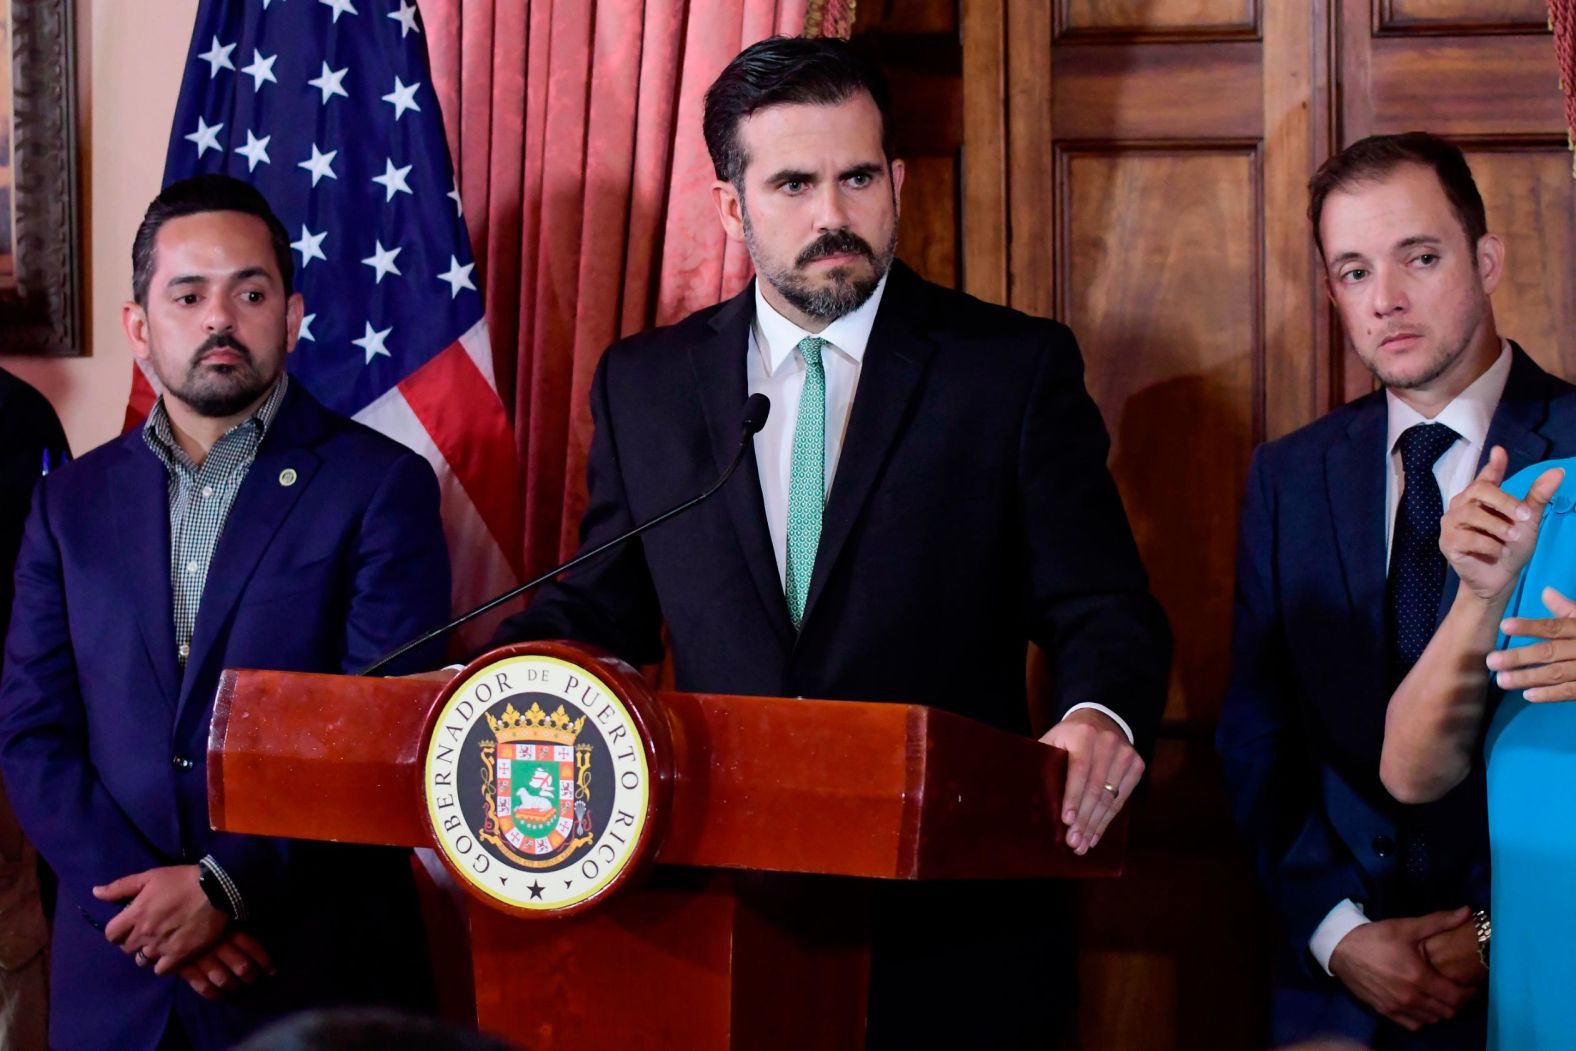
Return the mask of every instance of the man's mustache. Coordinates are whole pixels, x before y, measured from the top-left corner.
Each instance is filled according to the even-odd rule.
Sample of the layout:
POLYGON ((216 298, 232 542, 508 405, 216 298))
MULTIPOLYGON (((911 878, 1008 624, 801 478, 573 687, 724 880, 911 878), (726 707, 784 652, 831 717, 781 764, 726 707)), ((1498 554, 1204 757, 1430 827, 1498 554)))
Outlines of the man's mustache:
POLYGON ((802 267, 813 261, 830 256, 852 254, 862 255, 872 262, 876 261, 875 253, 868 243, 858 236, 847 230, 837 230, 824 233, 802 251, 795 260, 796 267, 802 267))
POLYGON ((193 367, 200 364, 212 351, 223 348, 237 352, 249 362, 253 357, 252 353, 248 347, 228 333, 216 333, 203 342, 194 353, 192 359, 193 367))

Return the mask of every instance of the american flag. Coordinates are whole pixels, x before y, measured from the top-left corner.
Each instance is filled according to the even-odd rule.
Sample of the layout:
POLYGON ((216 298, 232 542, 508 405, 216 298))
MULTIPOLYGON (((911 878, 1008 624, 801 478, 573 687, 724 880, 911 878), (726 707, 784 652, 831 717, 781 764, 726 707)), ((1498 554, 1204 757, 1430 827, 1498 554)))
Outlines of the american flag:
MULTIPOLYGON (((251 182, 265 195, 295 241, 296 289, 305 296, 306 318, 289 369, 320 401, 381 431, 426 456, 438 474, 454 574, 454 605, 465 609, 520 578, 521 494, 513 437, 496 386, 487 327, 437 97, 433 91, 421 18, 411 0, 201 0, 167 153, 164 184, 200 173, 223 172, 251 182)), ((146 415, 154 397, 149 376, 135 375, 128 421, 146 415)))

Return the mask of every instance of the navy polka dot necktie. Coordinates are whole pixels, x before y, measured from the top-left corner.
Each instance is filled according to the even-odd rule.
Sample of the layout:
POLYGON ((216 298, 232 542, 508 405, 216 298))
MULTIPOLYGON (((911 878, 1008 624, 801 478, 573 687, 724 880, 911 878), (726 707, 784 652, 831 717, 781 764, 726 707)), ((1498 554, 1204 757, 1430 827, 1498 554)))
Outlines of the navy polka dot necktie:
POLYGON ((1444 500, 1433 470, 1437 461, 1460 437, 1445 424, 1416 424, 1403 432, 1398 441, 1405 480, 1394 523, 1387 581, 1389 650, 1392 684, 1398 684, 1415 664, 1435 630, 1446 572, 1446 561, 1439 547, 1439 532, 1444 500))

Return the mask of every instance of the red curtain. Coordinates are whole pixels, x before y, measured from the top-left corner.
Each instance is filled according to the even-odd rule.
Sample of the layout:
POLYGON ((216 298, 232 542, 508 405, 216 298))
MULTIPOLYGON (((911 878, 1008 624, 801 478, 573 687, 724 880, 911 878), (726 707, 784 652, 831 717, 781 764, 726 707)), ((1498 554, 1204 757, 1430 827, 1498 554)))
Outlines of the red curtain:
POLYGON ((808 0, 424 0, 422 6, 436 89, 444 114, 487 307, 501 394, 513 391, 514 424, 526 480, 524 554, 528 574, 571 554, 585 498, 582 475, 591 431, 587 393, 599 355, 614 339, 675 319, 736 292, 750 276, 747 255, 725 241, 709 197, 713 174, 701 134, 702 97, 713 79, 743 46, 774 33, 797 34, 803 30, 808 0))

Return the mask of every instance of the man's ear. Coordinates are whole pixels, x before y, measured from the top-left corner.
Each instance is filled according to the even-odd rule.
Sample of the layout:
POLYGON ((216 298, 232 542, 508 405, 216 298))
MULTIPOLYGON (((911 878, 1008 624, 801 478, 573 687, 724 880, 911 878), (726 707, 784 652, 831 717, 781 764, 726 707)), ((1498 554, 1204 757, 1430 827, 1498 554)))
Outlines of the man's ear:
POLYGON ((889 165, 889 177, 891 181, 895 215, 901 216, 901 193, 905 178, 906 170, 905 162, 900 158, 892 160, 889 165))
POLYGON ((1505 247, 1503 241, 1495 234, 1485 234, 1478 242, 1476 254, 1476 262, 1480 280, 1486 294, 1492 294, 1503 276, 1505 261, 1505 247))
POLYGON ((122 323, 134 356, 140 360, 146 360, 150 353, 147 312, 144 307, 133 301, 128 301, 122 305, 122 323))
POLYGON ((744 230, 744 207, 742 193, 732 182, 717 179, 712 185, 712 198, 726 236, 734 242, 743 243, 745 239, 744 230))
POLYGON ((302 295, 298 292, 292 294, 287 301, 287 329, 286 354, 291 353, 295 349, 304 317, 304 300, 302 295))

